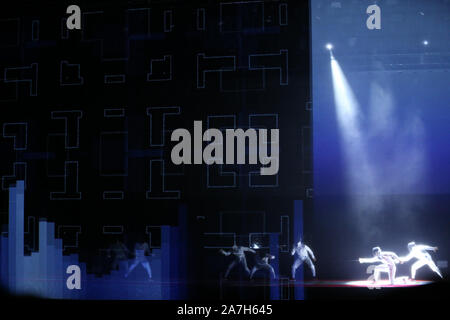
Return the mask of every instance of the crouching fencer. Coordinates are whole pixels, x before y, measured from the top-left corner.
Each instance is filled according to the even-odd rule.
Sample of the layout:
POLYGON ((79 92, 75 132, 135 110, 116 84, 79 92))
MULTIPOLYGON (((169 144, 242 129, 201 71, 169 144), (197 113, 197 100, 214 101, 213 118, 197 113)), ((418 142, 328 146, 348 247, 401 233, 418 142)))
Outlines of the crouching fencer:
POLYGON ((426 245, 418 245, 414 242, 410 242, 408 245, 409 254, 407 256, 399 258, 402 262, 406 262, 414 258, 418 260, 412 264, 411 269, 411 278, 415 280, 416 272, 417 270, 426 265, 428 265, 430 269, 436 273, 442 278, 442 275, 439 269, 436 265, 427 251, 432 251, 436 252, 438 249, 438 247, 433 247, 426 245))
POLYGON ((140 243, 138 242, 135 246, 135 258, 132 264, 125 275, 126 279, 132 271, 133 271, 140 263, 147 272, 149 281, 152 281, 152 273, 149 261, 148 261, 146 256, 151 255, 149 247, 147 243, 145 242, 140 243))
POLYGON ((250 275, 250 269, 248 268, 246 259, 245 252, 249 252, 256 253, 256 251, 250 248, 241 246, 234 245, 229 252, 222 249, 219 252, 226 256, 228 256, 232 255, 234 259, 233 260, 229 265, 225 273, 224 278, 228 278, 229 274, 234 268, 238 266, 242 266, 245 271, 247 275, 250 275))
POLYGON ((396 271, 396 263, 402 263, 398 256, 393 252, 386 251, 382 251, 380 247, 374 247, 372 250, 373 258, 359 258, 359 263, 373 263, 380 262, 374 269, 374 281, 377 282, 380 280, 380 272, 388 273, 390 283, 394 284, 395 277, 396 271))
POLYGON ((314 254, 311 249, 300 240, 294 248, 292 249, 291 254, 292 256, 296 255, 296 257, 292 266, 292 279, 296 280, 295 279, 296 270, 303 264, 301 263, 306 263, 309 267, 311 270, 313 277, 316 277, 316 272, 315 267, 312 261, 312 260, 316 261, 314 254))
POLYGON ((250 279, 252 279, 254 274, 258 271, 262 270, 266 272, 270 273, 273 279, 276 279, 276 276, 273 267, 269 264, 269 260, 273 260, 276 257, 272 255, 267 253, 264 256, 252 269, 250 275, 250 279))

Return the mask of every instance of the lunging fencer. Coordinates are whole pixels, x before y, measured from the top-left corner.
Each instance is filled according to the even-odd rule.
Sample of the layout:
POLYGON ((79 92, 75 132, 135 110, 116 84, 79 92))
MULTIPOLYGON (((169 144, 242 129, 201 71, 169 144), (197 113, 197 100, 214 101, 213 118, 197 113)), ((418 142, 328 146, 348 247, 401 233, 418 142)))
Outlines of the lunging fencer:
POLYGON ((418 260, 411 265, 411 278, 415 280, 416 271, 426 265, 434 272, 438 274, 442 279, 442 275, 439 269, 436 265, 427 251, 432 251, 436 252, 438 249, 438 247, 433 247, 426 245, 418 245, 414 242, 409 242, 407 246, 408 246, 409 253, 407 256, 399 258, 402 262, 406 262, 414 258, 418 260))
POLYGON ((378 282, 380 279, 380 272, 388 273, 390 283, 393 285, 395 280, 396 268, 396 263, 402 263, 398 256, 393 252, 386 251, 382 251, 380 247, 374 247, 372 250, 373 258, 359 258, 359 263, 375 263, 380 262, 374 269, 374 282, 378 282))
POLYGON ((249 274, 250 276, 250 270, 248 267, 245 252, 249 252, 256 253, 256 251, 250 248, 241 246, 233 245, 233 246, 230 251, 226 251, 222 249, 219 252, 224 255, 228 256, 232 255, 234 259, 233 260, 229 265, 225 273, 224 278, 228 278, 229 274, 235 267, 242 266, 245 271, 248 277, 249 274))
POLYGON ((125 275, 126 279, 132 271, 140 264, 141 264, 146 271, 148 275, 148 280, 152 282, 152 273, 150 263, 147 259, 146 255, 147 256, 151 255, 149 247, 147 243, 145 242, 140 243, 138 242, 135 246, 135 258, 132 264, 125 275))
POLYGON ((311 270, 313 277, 316 277, 316 272, 315 267, 312 261, 312 260, 316 261, 314 254, 311 249, 300 240, 294 248, 292 249, 291 254, 292 256, 296 255, 296 257, 292 266, 292 279, 295 280, 295 276, 297 269, 303 264, 301 263, 306 263, 309 267, 311 270))
POLYGON ((270 265, 269 260, 273 260, 276 257, 268 253, 264 255, 264 256, 252 269, 250 275, 250 279, 252 279, 254 274, 258 271, 262 270, 269 273, 272 277, 273 279, 277 279, 276 278, 275 272, 272 266, 270 265))

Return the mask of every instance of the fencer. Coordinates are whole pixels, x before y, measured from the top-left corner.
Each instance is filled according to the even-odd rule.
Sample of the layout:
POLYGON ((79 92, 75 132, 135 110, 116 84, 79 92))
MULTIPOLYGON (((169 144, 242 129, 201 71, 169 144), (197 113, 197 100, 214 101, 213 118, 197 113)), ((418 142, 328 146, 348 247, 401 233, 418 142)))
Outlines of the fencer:
POLYGON ((377 282, 380 280, 380 272, 388 273, 390 283, 393 285, 395 280, 396 268, 396 263, 402 263, 398 256, 393 252, 386 251, 382 251, 380 247, 374 247, 372 250, 373 258, 359 258, 359 263, 374 263, 378 262, 381 263, 374 267, 374 281, 377 282))
POLYGON ((301 265, 302 263, 306 263, 309 267, 311 270, 313 277, 316 277, 316 272, 315 267, 312 261, 312 260, 316 261, 316 259, 312 250, 300 240, 294 248, 292 249, 291 254, 292 256, 296 255, 291 271, 292 271, 292 279, 295 279, 295 275, 297 270, 301 265))
POLYGON ((258 271, 261 270, 263 270, 269 273, 272 277, 272 278, 276 279, 276 276, 273 267, 270 265, 269 260, 271 260, 275 259, 275 256, 272 255, 267 253, 264 256, 252 269, 250 275, 250 279, 252 279, 254 274, 258 271))
POLYGON ((117 270, 122 263, 124 263, 126 267, 127 270, 128 268, 126 264, 128 258, 129 252, 128 248, 118 239, 117 239, 115 243, 111 245, 109 249, 108 250, 108 258, 113 259, 110 266, 112 270, 117 270))
POLYGON ((436 252, 438 249, 438 247, 433 247, 426 245, 418 245, 414 242, 409 242, 407 246, 408 246, 409 253, 407 256, 399 258, 403 262, 407 262, 414 258, 418 260, 411 265, 411 279, 415 279, 416 274, 417 270, 426 265, 433 271, 439 275, 442 279, 442 275, 439 269, 436 265, 432 259, 430 254, 426 251, 432 251, 436 252))
POLYGON ((225 273, 224 278, 228 278, 229 274, 235 267, 242 266, 245 271, 247 275, 250 275, 250 270, 248 267, 245 252, 249 252, 256 253, 253 249, 246 247, 234 245, 233 246, 230 251, 226 251, 222 249, 220 251, 223 255, 228 256, 232 255, 234 259, 232 261, 229 265, 225 273))
POLYGON ((133 271, 140 263, 147 272, 149 281, 152 281, 152 273, 151 269, 150 262, 147 260, 146 255, 151 255, 149 247, 147 243, 145 242, 140 243, 138 242, 135 246, 135 258, 132 264, 125 275, 126 279, 132 271, 133 271))

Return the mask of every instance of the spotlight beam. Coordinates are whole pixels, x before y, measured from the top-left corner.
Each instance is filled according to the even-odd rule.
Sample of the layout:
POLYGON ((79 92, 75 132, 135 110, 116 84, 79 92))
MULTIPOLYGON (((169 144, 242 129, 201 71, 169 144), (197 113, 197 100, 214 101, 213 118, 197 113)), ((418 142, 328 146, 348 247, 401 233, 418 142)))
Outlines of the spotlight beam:
POLYGON ((357 190, 364 190, 371 194, 375 189, 375 179, 373 170, 368 157, 368 152, 365 141, 364 135, 360 127, 360 107, 351 87, 337 60, 331 54, 331 66, 333 87, 336 113, 338 125, 343 141, 342 147, 346 158, 347 168, 347 172, 352 189, 357 190))

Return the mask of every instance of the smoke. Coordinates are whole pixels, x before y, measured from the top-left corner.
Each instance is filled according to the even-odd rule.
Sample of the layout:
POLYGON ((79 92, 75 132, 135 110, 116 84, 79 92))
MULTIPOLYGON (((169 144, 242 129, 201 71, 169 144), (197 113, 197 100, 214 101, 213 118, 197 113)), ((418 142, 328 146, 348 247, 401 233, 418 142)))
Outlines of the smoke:
MULTIPOLYGON (((388 79, 383 78, 383 73, 371 78, 368 105, 362 110, 344 74, 337 61, 333 57, 331 64, 337 121, 343 143, 342 147, 345 155, 346 171, 348 179, 348 190, 350 195, 357 195, 352 203, 361 230, 366 233, 369 238, 376 237, 382 232, 373 225, 371 217, 376 218, 377 213, 385 212, 388 206, 385 195, 413 193, 419 183, 424 183, 424 170, 426 166, 424 138, 425 134, 424 125, 418 112, 396 102, 390 88, 388 79)), ((414 211, 413 204, 406 203, 395 203, 395 208, 401 211, 395 213, 397 217, 407 218, 414 211)))
POLYGON ((378 193, 387 194, 411 193, 419 183, 423 183, 423 179, 425 164, 425 148, 424 143, 425 129, 419 113, 415 110, 410 109, 408 105, 403 105, 394 102, 389 83, 385 78, 381 85, 379 80, 373 80, 370 89, 369 113, 370 117, 367 126, 367 134, 366 138, 371 165, 375 174, 376 183, 379 188, 378 193))

